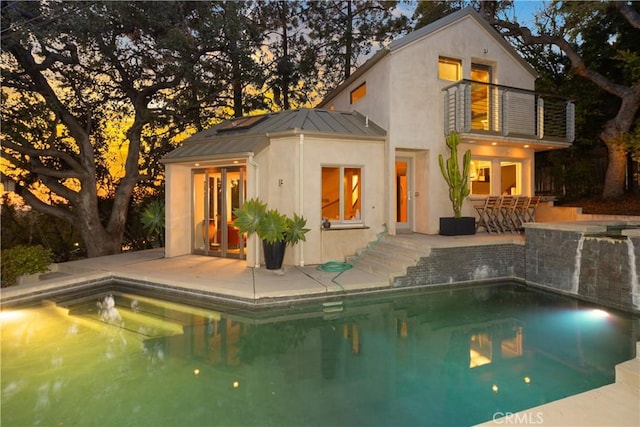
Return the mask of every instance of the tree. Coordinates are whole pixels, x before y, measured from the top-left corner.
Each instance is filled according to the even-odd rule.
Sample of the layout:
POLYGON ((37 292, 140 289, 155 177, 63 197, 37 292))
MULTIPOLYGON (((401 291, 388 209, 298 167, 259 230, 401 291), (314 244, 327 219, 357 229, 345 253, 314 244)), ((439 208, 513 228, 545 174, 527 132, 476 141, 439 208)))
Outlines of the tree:
POLYGON ((516 38, 522 46, 544 46, 548 49, 559 49, 566 56, 571 73, 587 80, 601 91, 616 99, 612 101, 600 102, 598 112, 604 116, 611 109, 598 132, 598 136, 608 149, 608 163, 602 195, 605 199, 618 197, 624 194, 627 165, 629 135, 638 124, 638 112, 640 108, 640 49, 637 44, 638 30, 640 26, 640 5, 634 2, 630 5, 625 2, 553 2, 545 10, 538 23, 538 30, 535 34, 530 29, 515 22, 488 16, 487 20, 499 30, 505 37, 516 38))
MULTIPOLYGON (((3 166, 16 183, 16 191, 34 209, 73 224, 78 231, 90 257, 119 253, 132 193, 141 185, 150 183, 160 176, 158 159, 171 148, 174 136, 185 128, 180 112, 173 107, 190 103, 177 95, 193 69, 200 67, 204 49, 196 36, 204 32, 193 28, 208 11, 201 3, 177 2, 2 2, 2 109, 3 125, 2 154, 3 166), (122 175, 111 189, 101 187, 111 174, 104 160, 112 146, 106 128, 115 121, 119 123, 125 141, 122 145, 122 175), (106 213, 100 210, 100 198, 112 197, 111 209, 106 213)), ((215 20, 206 20, 208 25, 215 25, 215 20)))
POLYGON ((512 7, 513 1, 509 0, 491 1, 469 0, 436 0, 434 1, 424 1, 418 2, 413 14, 412 19, 415 23, 414 30, 421 28, 450 14, 469 6, 471 6, 478 11, 482 10, 482 14, 489 14, 493 16, 512 7))
POLYGON ((309 46, 309 41, 306 32, 304 11, 305 3, 300 1, 294 2, 283 0, 267 0, 259 4, 260 20, 265 29, 266 34, 264 50, 268 53, 264 54, 264 64, 267 70, 268 77, 266 82, 268 89, 272 91, 274 102, 279 109, 286 110, 303 105, 311 105, 315 88, 309 83, 314 80, 315 71, 314 62, 309 60, 311 56, 304 54, 309 46))
POLYGON ((311 45, 305 54, 313 59, 320 73, 319 78, 322 83, 323 88, 333 88, 349 77, 357 65, 376 47, 392 41, 394 37, 408 30, 408 19, 403 15, 397 16, 393 13, 397 5, 398 1, 360 0, 347 1, 337 0, 308 1, 305 14, 310 32, 311 45))

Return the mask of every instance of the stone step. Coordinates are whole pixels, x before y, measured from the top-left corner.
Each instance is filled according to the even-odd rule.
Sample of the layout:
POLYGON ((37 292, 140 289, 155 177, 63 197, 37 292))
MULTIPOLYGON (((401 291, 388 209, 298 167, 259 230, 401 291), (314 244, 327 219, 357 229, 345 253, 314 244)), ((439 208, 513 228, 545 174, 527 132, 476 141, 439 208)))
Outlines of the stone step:
POLYGON ((416 265, 420 258, 428 256, 430 251, 417 241, 406 236, 392 236, 386 235, 381 239, 372 243, 366 248, 359 252, 358 256, 352 257, 347 261, 352 263, 354 267, 367 272, 388 277, 391 282, 396 277, 406 275, 406 271, 408 267, 416 265))
POLYGON ((418 261, 421 257, 425 257, 429 255, 429 251, 422 250, 404 246, 397 245, 390 241, 383 241, 371 246, 363 252, 369 252, 375 254, 373 255, 394 256, 411 261, 411 262, 418 261))
POLYGON ((394 277, 404 274, 401 272, 395 271, 387 265, 375 261, 371 259, 361 258, 352 264, 354 268, 369 273, 388 278, 390 284, 394 277))

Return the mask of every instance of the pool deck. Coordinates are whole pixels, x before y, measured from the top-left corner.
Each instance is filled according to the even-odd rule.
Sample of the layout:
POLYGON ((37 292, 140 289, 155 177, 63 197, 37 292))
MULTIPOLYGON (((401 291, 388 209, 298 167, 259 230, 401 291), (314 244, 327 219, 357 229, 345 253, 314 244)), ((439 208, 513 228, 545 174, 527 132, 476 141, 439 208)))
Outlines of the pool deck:
MULTIPOLYGON (((264 301, 324 298, 337 294, 376 291, 391 291, 388 278, 353 269, 345 271, 337 277, 338 273, 319 271, 316 266, 285 266, 284 271, 270 271, 263 268, 249 268, 244 261, 193 255, 165 258, 163 249, 150 250, 76 261, 56 265, 52 272, 26 280, 18 286, 2 289, 0 302, 19 299, 23 296, 45 293, 58 288, 71 287, 79 283, 96 282, 113 279, 154 284, 200 293, 247 304, 255 304, 264 301)), ((636 358, 616 366, 616 383, 514 414, 508 414, 506 418, 491 420, 483 425, 603 426, 640 426, 640 344, 638 343, 636 358)), ((417 235, 411 236, 430 248, 512 243, 524 244, 524 238, 518 235, 491 235, 481 233, 474 236, 462 236, 452 237, 417 235)))

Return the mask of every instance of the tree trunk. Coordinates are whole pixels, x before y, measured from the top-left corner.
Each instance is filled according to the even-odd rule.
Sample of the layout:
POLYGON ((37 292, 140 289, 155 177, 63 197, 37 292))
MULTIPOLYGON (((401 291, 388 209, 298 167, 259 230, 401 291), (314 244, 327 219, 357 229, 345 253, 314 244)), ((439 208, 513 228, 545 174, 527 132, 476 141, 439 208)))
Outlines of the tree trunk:
POLYGON ((608 161, 604 184, 602 194, 602 198, 615 198, 620 197, 624 194, 627 164, 627 150, 618 140, 610 141, 604 141, 604 142, 608 150, 608 161))
POLYGON ((96 230, 86 228, 84 225, 78 227, 81 236, 87 251, 87 257, 91 258, 95 257, 119 254, 122 250, 122 234, 110 234, 100 227, 101 229, 96 232, 96 230))

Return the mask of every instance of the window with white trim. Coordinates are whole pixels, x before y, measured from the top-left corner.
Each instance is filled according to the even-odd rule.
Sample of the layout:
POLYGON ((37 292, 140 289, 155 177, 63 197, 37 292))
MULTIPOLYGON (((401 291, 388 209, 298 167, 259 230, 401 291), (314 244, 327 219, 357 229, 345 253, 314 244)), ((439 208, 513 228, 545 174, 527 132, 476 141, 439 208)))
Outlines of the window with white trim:
POLYGON ((364 82, 350 92, 350 104, 354 104, 355 103, 366 96, 366 82, 364 82))
POLYGON ((438 77, 440 80, 457 81, 462 80, 462 64, 461 60, 445 57, 439 57, 438 68, 438 77))
POLYGON ((491 172, 492 162, 489 160, 471 159, 470 166, 469 178, 471 182, 470 189, 470 195, 491 195, 491 182, 492 170, 491 172))
POLYGON ((322 218, 326 218, 333 223, 358 223, 362 222, 361 214, 362 198, 362 168, 358 167, 340 166, 327 167, 322 167, 322 187, 321 194, 322 218))

